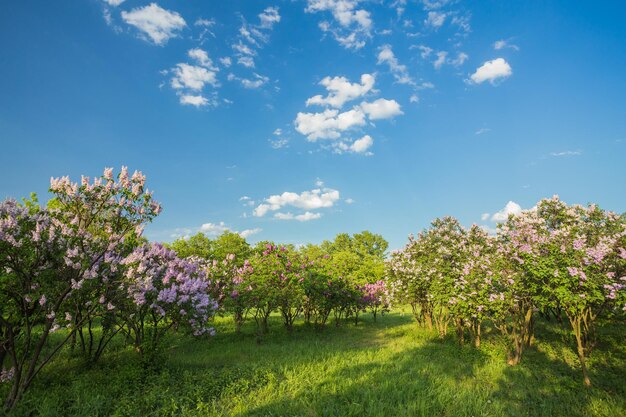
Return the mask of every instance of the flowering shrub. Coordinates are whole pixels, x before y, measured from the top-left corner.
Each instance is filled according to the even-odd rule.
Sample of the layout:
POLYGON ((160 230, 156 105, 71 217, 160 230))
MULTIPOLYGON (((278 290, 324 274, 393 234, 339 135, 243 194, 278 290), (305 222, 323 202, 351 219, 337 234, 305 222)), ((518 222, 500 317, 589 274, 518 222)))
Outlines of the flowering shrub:
POLYGON ((107 309, 109 295, 115 292, 121 257, 127 249, 127 243, 140 235, 144 224, 160 212, 160 207, 144 188, 145 178, 139 171, 130 176, 124 167, 116 180, 111 169, 106 169, 103 176, 92 180, 84 176, 79 183, 73 183, 66 177, 51 180, 50 191, 56 196, 48 208, 40 208, 35 200, 19 204, 15 201, 8 200, 0 204, 0 344, 0 364, 8 357, 11 364, 12 388, 5 402, 5 409, 11 409, 41 370, 77 331, 107 309), (63 326, 69 330, 57 345, 46 347, 50 334, 63 326))
POLYGON ((363 294, 362 299, 362 303, 365 309, 370 309, 375 321, 379 312, 382 314, 389 311, 389 293, 385 281, 379 280, 374 283, 365 285, 360 288, 363 294))
MULTIPOLYGON (((172 327, 187 329, 196 337, 206 333, 213 335, 215 330, 208 326, 208 320, 217 308, 217 302, 210 298, 208 292, 209 283, 205 271, 199 264, 187 259, 179 259, 174 252, 157 243, 140 246, 122 261, 126 269, 121 287, 127 291, 129 303, 123 310, 125 315, 125 322, 136 348, 143 353, 146 346, 146 336, 149 336, 149 347, 154 349, 167 330, 172 327)), ((111 305, 111 309, 116 307, 111 305)))
POLYGON ((621 217, 613 213, 604 211, 595 206, 569 206, 556 197, 540 201, 536 208, 509 220, 502 229, 502 234, 508 244, 504 252, 511 255, 514 267, 525 279, 525 285, 534 306, 556 308, 565 312, 575 336, 585 384, 590 385, 585 358, 592 348, 594 337, 594 325, 598 316, 614 306, 619 293, 624 289, 626 278, 621 275, 624 271, 622 252, 626 233, 626 225, 621 217))
POLYGON ((626 284, 626 223, 623 217, 602 210, 595 206, 569 206, 555 197, 540 201, 534 209, 509 217, 505 223, 500 225, 497 237, 491 237, 475 225, 468 230, 461 227, 456 220, 449 218, 434 220, 431 228, 419 234, 417 239, 410 237, 409 242, 401 251, 394 252, 388 262, 388 273, 391 293, 395 302, 410 304, 418 322, 430 326, 433 321, 441 336, 445 335, 447 323, 454 320, 461 343, 466 329, 470 331, 476 346, 480 345, 481 323, 489 318, 505 337, 509 345, 508 362, 513 365, 520 362, 523 350, 533 342, 534 311, 554 311, 558 317, 562 312, 568 319, 577 343, 577 349, 586 385, 590 384, 585 359, 593 344, 595 320, 602 315, 618 314, 626 309, 624 304, 626 284))
POLYGON ((239 268, 235 262, 235 254, 229 254, 221 261, 216 260, 208 261, 194 258, 195 261, 200 263, 206 270, 209 281, 209 293, 213 299, 218 302, 220 313, 228 312, 232 314, 236 327, 236 331, 239 332, 245 320, 250 308, 249 294, 251 290, 250 279, 253 269, 249 260, 245 260, 239 268))
POLYGON ((268 318, 272 311, 279 310, 283 318, 284 324, 289 331, 291 331, 294 321, 302 311, 305 301, 305 296, 302 283, 307 275, 308 261, 302 258, 295 252, 290 250, 283 246, 278 246, 267 242, 265 249, 259 254, 252 258, 251 263, 254 272, 251 277, 251 288, 250 295, 252 302, 252 306, 255 310, 255 319, 261 332, 266 333, 268 329, 268 318))

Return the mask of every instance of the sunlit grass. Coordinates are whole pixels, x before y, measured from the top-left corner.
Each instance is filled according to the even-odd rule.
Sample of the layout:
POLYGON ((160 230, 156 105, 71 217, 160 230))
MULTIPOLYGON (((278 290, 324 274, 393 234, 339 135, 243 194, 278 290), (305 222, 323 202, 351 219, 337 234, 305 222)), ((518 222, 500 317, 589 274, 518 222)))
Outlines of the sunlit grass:
POLYGON ((344 322, 339 328, 331 324, 321 331, 299 323, 291 335, 283 329, 278 317, 273 318, 271 332, 258 342, 251 322, 237 335, 229 318, 217 318, 218 335, 208 341, 179 336, 170 337, 163 359, 154 367, 143 367, 137 355, 119 340, 98 365, 87 369, 77 360, 64 356, 42 376, 20 406, 17 415, 76 416, 205 416, 611 416, 626 416, 626 347, 623 343, 625 333, 623 325, 601 328, 601 342, 590 359, 594 387, 585 388, 572 350, 568 330, 555 323, 540 323, 537 330, 537 344, 526 355, 518 367, 506 366, 503 346, 497 334, 489 332, 481 349, 458 345, 453 337, 439 342, 434 334, 417 327, 409 314, 394 312, 375 321, 367 314, 356 328, 352 322, 344 322))

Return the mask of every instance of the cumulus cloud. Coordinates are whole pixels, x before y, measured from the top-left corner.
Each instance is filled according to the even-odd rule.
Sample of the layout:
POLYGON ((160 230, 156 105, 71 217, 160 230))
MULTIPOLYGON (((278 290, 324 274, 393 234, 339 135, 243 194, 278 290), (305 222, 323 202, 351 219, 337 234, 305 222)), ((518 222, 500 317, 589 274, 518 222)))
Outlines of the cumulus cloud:
POLYGON ((274 214, 274 218, 282 220, 296 220, 302 222, 308 221, 321 218, 322 214, 318 212, 319 213, 315 213, 307 211, 306 212, 298 215, 295 215, 289 212, 287 213, 283 213, 279 212, 274 214))
POLYGON ((497 81, 505 79, 512 75, 512 68, 502 57, 486 62, 475 71, 470 77, 471 82, 478 84, 488 81, 494 85, 497 81))
MULTIPOLYGON (((352 83, 344 77, 326 77, 319 83, 329 91, 327 96, 317 95, 308 99, 306 105, 318 105, 326 107, 322 112, 298 112, 294 121, 295 130, 306 137, 308 141, 314 142, 320 139, 330 139, 336 142, 322 148, 330 149, 337 153, 346 153, 344 152, 372 155, 368 150, 373 145, 373 140, 369 134, 355 140, 343 136, 349 131, 361 128, 369 121, 391 118, 403 114, 400 104, 394 100, 381 98, 371 102, 363 101, 349 110, 343 111, 339 110, 348 102, 372 92, 377 92, 374 88, 375 79, 373 75, 363 73, 360 83, 352 83)), ((386 55, 383 59, 389 59, 390 55, 386 55)))
POLYGON ((300 133, 306 136, 309 141, 313 142, 319 139, 338 139, 343 131, 359 126, 365 125, 365 115, 363 111, 358 108, 340 113, 335 109, 327 109, 320 113, 305 113, 299 112, 296 117, 295 124, 296 130, 300 133))
POLYGON ((233 230, 223 222, 217 223, 205 223, 200 226, 199 231, 209 236, 217 236, 227 231, 239 234, 241 237, 246 238, 255 234, 259 233, 263 230, 260 228, 247 229, 240 231, 233 230))
POLYGON ((126 0, 102 0, 110 6, 116 7, 123 3, 126 0))
POLYGON ((360 83, 351 83, 344 77, 339 76, 333 77, 325 77, 319 84, 325 87, 328 92, 328 96, 317 95, 310 98, 305 102, 307 106, 313 105, 328 106, 340 108, 347 102, 363 96, 372 90, 375 82, 375 77, 370 74, 361 74, 360 83))
POLYGON ((331 33, 338 42, 344 47, 348 49, 361 49, 365 44, 365 39, 371 37, 371 29, 373 25, 370 13, 366 10, 357 8, 358 0, 307 0, 307 6, 304 11, 308 13, 331 12, 336 23, 335 27, 327 21, 322 21, 319 25, 320 29, 326 33, 331 33))
POLYGON ((265 29, 269 29, 273 28, 274 24, 279 23, 282 17, 279 14, 279 7, 268 7, 259 15, 260 23, 260 27, 265 29))
POLYGON ((193 48, 188 51, 188 56, 196 61, 199 65, 216 70, 213 66, 213 62, 209 57, 207 52, 199 48, 193 48))
POLYGON ((173 74, 174 74, 171 80, 171 87, 178 90, 183 89, 187 89, 197 91, 201 90, 208 84, 215 86, 217 84, 216 71, 208 69, 204 67, 192 65, 185 63, 179 63, 172 70, 173 74))
POLYGON ((264 217, 268 212, 280 210, 281 208, 290 206, 308 211, 323 208, 328 208, 333 207, 335 203, 339 200, 340 194, 338 190, 327 188, 320 188, 309 191, 305 191, 301 193, 285 192, 279 195, 273 195, 263 200, 264 202, 256 207, 253 212, 254 217, 264 217))
POLYGON ((179 31, 186 27, 186 23, 179 13, 167 10, 162 8, 155 3, 151 3, 150 5, 133 9, 130 12, 122 11, 121 15, 123 20, 128 24, 133 26, 140 30, 147 38, 157 45, 165 45, 169 39, 177 36, 179 31))
MULTIPOLYGON (((491 220, 499 222, 506 221, 509 215, 516 215, 522 213, 522 207, 518 204, 510 200, 505 206, 505 207, 491 216, 491 220)), ((484 213, 482 217, 486 216, 484 213)))
POLYGON ((247 229, 237 232, 239 235, 245 239, 252 235, 260 233, 263 230, 260 228, 254 228, 252 229, 247 229))
POLYGON ((184 105, 191 105, 197 107, 202 107, 211 104, 207 98, 201 95, 181 95, 179 99, 180 103, 184 105))
POLYGON ((391 118, 403 114, 400 107, 399 103, 394 100, 389 100, 381 98, 371 102, 365 102, 361 103, 360 107, 370 120, 374 120, 391 118))
POLYGON ((377 58, 377 64, 387 64, 397 83, 402 84, 414 84, 413 79, 409 76, 407 68, 405 65, 400 64, 398 60, 393 52, 391 45, 383 45, 379 50, 377 58))
POLYGON ((219 69, 215 67, 207 52, 200 48, 194 48, 187 51, 187 56, 197 64, 179 63, 171 70, 163 71, 164 74, 171 74, 170 85, 176 92, 179 97, 179 102, 183 105, 189 105, 197 108, 208 106, 216 107, 218 103, 217 93, 213 92, 208 99, 203 91, 207 85, 214 87, 218 87, 217 73, 219 69))
POLYGON ((216 224, 214 223, 208 223, 202 224, 199 230, 204 233, 208 235, 218 235, 230 229, 225 225, 224 221, 216 224))
POLYGON ((366 135, 351 143, 341 142, 337 142, 334 147, 336 152, 339 153, 347 152, 359 154, 372 155, 372 154, 369 150, 372 146, 374 142, 370 135, 366 135))
POLYGON ((436 29, 440 28, 445 22, 447 15, 447 14, 443 12, 431 11, 429 12, 428 13, 427 18, 424 22, 425 26, 430 27, 436 29))

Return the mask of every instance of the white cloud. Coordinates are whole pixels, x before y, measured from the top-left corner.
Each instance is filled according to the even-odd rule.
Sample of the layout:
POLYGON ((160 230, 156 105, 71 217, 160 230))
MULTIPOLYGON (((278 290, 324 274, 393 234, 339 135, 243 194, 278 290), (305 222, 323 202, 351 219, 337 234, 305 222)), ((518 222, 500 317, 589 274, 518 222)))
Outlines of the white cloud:
POLYGON ((556 157, 560 157, 577 156, 582 155, 582 151, 578 150, 574 151, 567 150, 569 151, 554 152, 550 153, 551 156, 556 157))
POLYGON ((475 133, 475 135, 480 135, 488 132, 492 130, 489 128, 479 128, 475 133))
POLYGON ((259 88, 264 85, 269 81, 268 77, 255 73, 253 73, 253 79, 242 78, 238 77, 231 73, 227 77, 229 81, 235 80, 239 81, 244 88, 249 89, 255 89, 259 88))
POLYGON ((326 12, 331 12, 335 20, 339 24, 339 29, 334 29, 329 22, 324 21, 319 24, 320 29, 324 32, 330 32, 341 45, 349 49, 361 49, 365 44, 365 39, 371 37, 372 22, 370 13, 363 9, 357 9, 358 0, 307 0, 307 6, 304 12, 311 13, 326 12))
POLYGON ((225 67, 229 67, 232 65, 232 61, 230 57, 223 57, 219 59, 220 63, 225 67))
POLYGON ((279 14, 279 7, 267 7, 259 16, 260 22, 260 26, 265 29, 271 29, 275 24, 280 22, 281 18, 279 14))
POLYGON ((208 19, 198 18, 194 23, 195 26, 208 27, 215 25, 216 21, 212 19, 208 19))
POLYGON ((239 53, 244 55, 248 55, 252 56, 256 55, 256 51, 254 50, 249 46, 245 44, 241 41, 239 41, 239 43, 234 44, 233 43, 232 48, 239 53))
POLYGON ((128 24, 134 26, 148 36, 150 40, 157 45, 164 45, 171 38, 176 37, 178 32, 186 26, 185 20, 176 12, 166 10, 160 7, 155 3, 151 3, 150 5, 134 9, 129 12, 122 11, 121 15, 123 20, 128 24))
POLYGON ((450 61, 451 64, 455 66, 460 66, 470 57, 465 53, 460 51, 455 59, 450 61))
POLYGON ((226 226, 224 222, 221 222, 217 224, 213 223, 208 223, 202 224, 199 230, 204 233, 208 235, 218 235, 230 229, 226 226))
POLYGON ((231 231, 240 235, 241 237, 246 238, 250 236, 258 233, 262 231, 262 228, 246 229, 241 231, 237 231, 233 230, 223 222, 216 223, 206 223, 202 225, 199 229, 200 232, 204 233, 209 236, 217 236, 227 231, 231 231))
POLYGON ((439 51, 441 52, 437 52, 437 58, 433 63, 434 68, 437 69, 441 68, 446 61, 446 58, 448 53, 444 51, 439 51))
POLYGON ((260 228, 255 228, 253 229, 246 229, 242 231, 238 232, 235 233, 237 233, 243 238, 245 239, 248 238, 248 237, 261 232, 263 230, 260 228))
POLYGON ((370 135, 366 135, 361 138, 356 140, 351 143, 349 141, 343 140, 333 143, 332 148, 336 154, 340 154, 348 152, 358 154, 369 156, 374 155, 369 150, 373 144, 373 140, 370 135))
POLYGON ((361 83, 350 83, 345 77, 337 76, 332 78, 328 76, 323 79, 319 84, 325 87, 328 92, 326 98, 319 95, 313 96, 306 101, 306 106, 314 105, 329 106, 337 108, 341 108, 345 103, 365 95, 373 89, 375 82, 375 77, 370 74, 361 74, 361 83))
POLYGON ((123 3, 126 0, 102 0, 110 6, 116 7, 123 3))
POLYGON ((287 213, 283 213, 279 212, 274 214, 274 218, 282 220, 296 220, 302 222, 308 221, 321 218, 322 214, 320 213, 315 213, 307 211, 305 213, 297 215, 293 215, 293 214, 289 212, 287 213))
POLYGON ((356 201, 355 200, 351 198, 348 198, 344 201, 348 204, 352 204, 356 201))
POLYGON ((514 44, 510 44, 507 40, 499 40, 495 42, 494 42, 493 46, 495 50, 500 50, 505 48, 509 48, 513 49, 517 51, 520 50, 518 46, 514 44))
POLYGON ((206 106, 210 104, 209 100, 205 97, 201 95, 181 95, 179 100, 181 104, 186 105, 191 105, 197 107, 199 107, 206 106))
MULTIPOLYGON (((433 49, 427 46, 423 45, 417 45, 419 46, 415 46, 420 50, 420 55, 422 59, 424 59, 428 58, 433 51, 433 49)), ((413 47, 410 48, 413 49, 413 47)))
POLYGON ((200 65, 214 70, 212 61, 209 57, 207 52, 199 48, 193 48, 188 51, 188 56, 196 61, 200 65))
MULTIPOLYGON (((502 210, 495 213, 491 217, 491 221, 497 221, 501 222, 507 220, 509 215, 519 215, 522 211, 522 207, 518 204, 512 201, 509 201, 502 210)), ((485 216, 484 213, 481 218, 485 216)))
POLYGON ((419 96, 416 94, 412 94, 409 99, 410 103, 419 103, 419 96))
POLYGON ((276 211, 284 207, 289 206, 306 210, 313 210, 323 208, 331 208, 339 200, 340 194, 338 190, 327 188, 322 189, 318 188, 310 191, 305 191, 299 194, 292 192, 284 192, 279 195, 273 195, 265 199, 263 203, 258 205, 253 211, 253 215, 257 217, 262 217, 270 211, 276 211))
POLYGON ((249 68, 253 68, 255 67, 255 63, 253 58, 249 56, 242 56, 238 58, 237 63, 245 67, 249 68))
POLYGON ((365 101, 361 103, 360 107, 370 120, 387 119, 398 115, 402 115, 404 113, 401 110, 399 103, 394 100, 389 100, 381 98, 369 103, 365 101))
MULTIPOLYGON (((244 20, 242 25, 239 30, 238 41, 232 45, 237 63, 247 68, 255 68, 255 62, 253 57, 257 55, 257 50, 263 47, 269 40, 269 33, 273 28, 281 19, 278 7, 266 7, 263 12, 258 15, 259 20, 259 24, 255 25, 250 25, 244 20)), ((259 84, 259 78, 243 85, 247 88, 259 88, 254 86, 259 84)), ((232 62, 230 58, 226 62, 224 57, 222 63, 225 66, 230 66, 232 62)))
POLYGON ((273 135, 276 137, 269 140, 270 144, 273 149, 279 149, 283 148, 287 146, 289 142, 288 138, 283 137, 283 133, 282 129, 278 128, 274 130, 273 135))
MULTIPOLYGON (((374 142, 368 134, 354 141, 341 137, 346 131, 364 126, 369 121, 391 118, 403 114, 398 101, 381 98, 371 102, 363 101, 349 110, 342 112, 338 110, 348 102, 372 92, 377 92, 374 88, 375 80, 374 76, 369 74, 362 74, 360 83, 352 83, 344 77, 326 77, 320 82, 329 92, 327 96, 317 95, 308 99, 306 105, 320 105, 328 108, 320 112, 298 112, 294 123, 296 131, 306 136, 308 141, 314 142, 320 139, 331 139, 337 141, 329 146, 321 146, 338 153, 350 152, 371 155, 367 150, 374 142)), ((392 57, 386 53, 382 59, 387 60, 392 57)), ((418 86, 414 88, 422 88, 418 86)))
POLYGON ((319 139, 338 139, 343 131, 359 126, 365 125, 365 114, 360 108, 354 108, 353 109, 342 113, 334 109, 327 109, 320 113, 305 113, 299 112, 296 117, 295 123, 295 127, 298 132, 306 136, 308 140, 313 142, 319 139))
POLYGON ((470 76, 471 82, 478 84, 488 81, 492 84, 496 84, 496 81, 504 79, 512 75, 512 68, 502 57, 486 62, 480 67, 470 76))
POLYGON ((487 221, 489 219, 490 215, 489 213, 483 213, 481 216, 481 220, 483 221, 487 221))
POLYGON ((452 0, 422 0, 423 5, 425 10, 434 10, 439 9, 447 4, 452 0))
POLYGON ((427 18, 424 22, 424 23, 427 27, 431 27, 435 29, 437 29, 441 27, 445 22, 447 15, 447 14, 443 12, 431 11, 428 14, 427 18))
POLYGON ((459 28, 460 32, 456 34, 458 35, 456 36, 466 36, 471 32, 471 28, 470 19, 469 15, 463 16, 458 16, 458 15, 453 17, 451 23, 459 28))
POLYGON ((356 140, 350 147, 350 150, 356 153, 363 153, 367 151, 373 144, 373 139, 368 135, 366 135, 361 138, 356 140))
POLYGON ((383 45, 379 50, 377 58, 377 63, 380 64, 386 63, 388 66, 394 77, 399 84, 414 84, 414 82, 410 76, 408 75, 408 71, 406 66, 399 63, 398 59, 395 56, 390 45, 383 45))
POLYGON ((196 66, 185 63, 179 63, 172 70, 174 74, 171 80, 171 86, 175 89, 188 89, 196 91, 202 90, 206 84, 217 86, 216 71, 199 66, 196 66))

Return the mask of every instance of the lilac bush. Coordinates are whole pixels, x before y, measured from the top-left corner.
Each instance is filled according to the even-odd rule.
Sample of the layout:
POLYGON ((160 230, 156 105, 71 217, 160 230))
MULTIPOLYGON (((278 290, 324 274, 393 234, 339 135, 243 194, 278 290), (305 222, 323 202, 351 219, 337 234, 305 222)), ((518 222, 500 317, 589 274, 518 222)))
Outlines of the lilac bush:
POLYGON ((168 329, 173 328, 188 330, 195 336, 206 334, 214 334, 215 330, 209 326, 209 320, 218 306, 216 301, 210 298, 208 290, 209 286, 205 270, 197 263, 191 260, 178 258, 175 252, 159 243, 151 243, 137 248, 121 262, 125 267, 125 272, 121 287, 128 293, 128 303, 122 310, 125 315, 125 323, 128 335, 132 337, 136 349, 143 354, 146 348, 154 349, 168 329))
POLYGON ((160 212, 160 207, 144 187, 145 178, 139 171, 130 176, 124 167, 116 180, 111 169, 106 169, 102 177, 93 179, 82 177, 80 183, 73 183, 66 177, 51 179, 50 190, 55 197, 47 208, 40 207, 35 200, 20 204, 11 199, 0 203, 0 347, 0 364, 8 362, 12 370, 11 389, 4 405, 5 409, 12 409, 40 371, 71 338, 85 325, 107 309, 109 295, 115 292, 122 254, 127 250, 127 242, 140 236, 144 224, 160 212), (49 335, 62 327, 67 329, 60 341, 49 346, 49 335))

